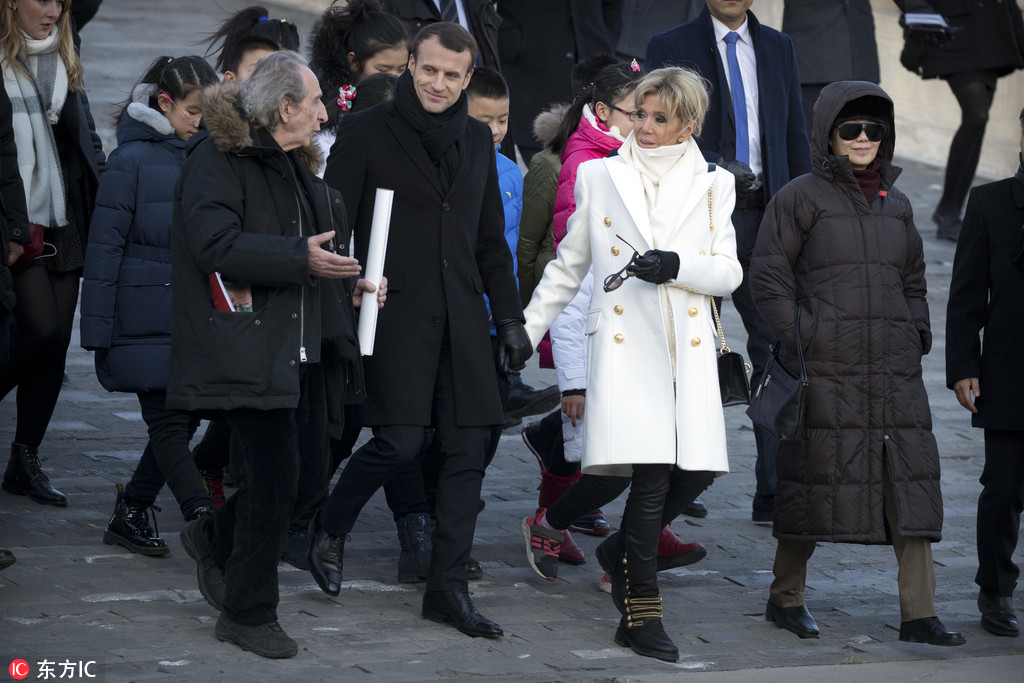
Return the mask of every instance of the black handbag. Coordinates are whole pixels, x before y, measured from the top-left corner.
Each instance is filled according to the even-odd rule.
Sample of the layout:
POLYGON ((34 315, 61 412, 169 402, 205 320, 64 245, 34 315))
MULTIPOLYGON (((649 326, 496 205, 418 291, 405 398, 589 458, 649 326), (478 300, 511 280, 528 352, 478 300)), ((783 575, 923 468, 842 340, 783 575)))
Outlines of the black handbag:
POLYGON ((777 345, 771 346, 771 355, 758 386, 751 396, 750 403, 746 413, 756 425, 760 426, 781 441, 793 440, 802 432, 805 418, 808 381, 805 366, 799 329, 800 311, 797 305, 795 318, 796 342, 799 365, 799 375, 794 374, 782 364, 777 345))
POLYGON ((714 297, 709 297, 721 345, 717 351, 717 369, 723 407, 750 404, 750 389, 747 376, 750 371, 750 366, 744 362, 742 355, 736 352, 732 352, 726 344, 718 310, 714 297))

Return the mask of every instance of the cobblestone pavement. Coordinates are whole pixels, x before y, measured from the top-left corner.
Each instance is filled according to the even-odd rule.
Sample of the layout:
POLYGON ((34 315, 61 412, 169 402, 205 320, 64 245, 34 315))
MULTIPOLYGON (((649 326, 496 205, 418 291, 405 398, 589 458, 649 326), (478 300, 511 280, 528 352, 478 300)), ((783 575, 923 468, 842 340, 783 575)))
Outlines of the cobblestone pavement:
MULTIPOLYGON (((946 649, 900 642, 895 560, 891 548, 823 544, 809 565, 807 601, 822 630, 821 640, 804 641, 765 622, 763 615, 775 547, 770 528, 749 521, 754 481, 753 435, 741 408, 727 410, 732 473, 718 480, 703 497, 711 512, 706 519, 681 518, 673 527, 684 540, 705 543, 709 556, 697 565, 660 574, 668 631, 682 651, 677 665, 643 658, 613 644, 617 612, 597 586, 602 574, 593 556, 597 539, 576 536, 588 559, 582 567, 563 566, 556 582, 541 581, 527 566, 518 522, 535 508, 538 468, 515 428, 506 432, 483 486, 486 506, 479 518, 475 547, 485 575, 470 586, 478 608, 506 629, 501 640, 472 639, 419 617, 422 587, 395 584, 398 539, 382 495, 371 500, 346 544, 344 584, 337 599, 322 594, 306 573, 281 565, 280 623, 301 645, 297 658, 271 662, 216 640, 212 634, 216 614, 198 594, 194 567, 178 541, 182 523, 170 494, 161 495, 160 528, 172 551, 167 558, 146 558, 101 542, 113 506, 116 482, 126 482, 145 443, 145 428, 134 395, 107 394, 95 380, 91 354, 78 348, 77 330, 68 360, 69 376, 41 452, 45 469, 71 502, 65 510, 46 507, 0 492, 0 546, 13 548, 18 563, 0 573, 0 657, 30 661, 94 661, 105 680, 339 680, 413 681, 442 679, 532 681, 605 680, 676 680, 680 673, 704 672, 708 681, 856 680, 903 681, 922 677, 943 681, 1015 679, 1024 661, 1022 639, 998 638, 980 630, 975 602, 975 509, 982 463, 982 440, 943 383, 943 332, 953 244, 936 241, 932 224, 922 217, 935 345, 924 366, 942 458, 945 513, 944 541, 935 545, 938 613, 948 626, 967 632, 966 646, 946 649)), ((111 149, 108 104, 124 96, 132 80, 155 55, 197 52, 196 35, 212 28, 221 15, 215 3, 198 0, 154 3, 108 0, 84 34, 84 58, 93 107, 111 149)), ((901 160, 906 170, 899 185, 913 199, 918 216, 929 217, 940 190, 941 170, 901 160)), ((14 437, 14 399, 0 403, 0 444, 14 437)), ((723 323, 735 347, 741 348, 742 325, 732 306, 726 306, 723 323)), ((272 16, 291 16, 305 35, 312 20, 310 13, 274 7, 272 16)), ((525 379, 534 386, 554 383, 553 373, 531 368, 525 379)), ((621 499, 604 510, 615 525, 623 511, 621 499)), ((220 2, 232 11, 243 3, 220 2)))

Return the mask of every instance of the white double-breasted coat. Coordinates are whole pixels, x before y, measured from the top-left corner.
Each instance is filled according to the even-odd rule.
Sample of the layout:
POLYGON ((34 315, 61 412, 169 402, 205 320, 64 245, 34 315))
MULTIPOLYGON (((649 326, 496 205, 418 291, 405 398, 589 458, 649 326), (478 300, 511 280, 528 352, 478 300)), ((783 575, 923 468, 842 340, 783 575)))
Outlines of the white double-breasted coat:
POLYGON ((734 176, 721 169, 710 170, 695 144, 689 144, 687 173, 663 176, 658 194, 659 214, 677 217, 674 225, 659 227, 656 245, 641 176, 619 156, 585 162, 579 167, 575 190, 576 208, 554 261, 549 263, 525 313, 526 329, 535 346, 558 313, 571 301, 592 264, 594 272, 594 290, 586 325, 589 357, 582 470, 592 474, 629 474, 624 465, 647 463, 675 464, 683 470, 728 472, 724 419, 717 373, 716 332, 709 297, 730 294, 743 279, 731 218, 735 202, 734 176), (616 291, 604 292, 603 280, 627 264, 634 252, 619 236, 642 253, 652 248, 676 252, 681 260, 677 278, 659 286, 630 276, 616 291))

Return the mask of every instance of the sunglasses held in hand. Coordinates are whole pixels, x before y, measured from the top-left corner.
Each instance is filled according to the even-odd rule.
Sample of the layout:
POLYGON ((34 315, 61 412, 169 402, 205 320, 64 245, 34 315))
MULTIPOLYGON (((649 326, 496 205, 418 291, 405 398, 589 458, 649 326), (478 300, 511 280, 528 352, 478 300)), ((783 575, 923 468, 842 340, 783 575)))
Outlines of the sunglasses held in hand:
POLYGON ((633 250, 633 254, 631 258, 625 266, 617 272, 610 275, 604 280, 603 288, 605 292, 610 292, 619 288, 627 278, 635 274, 628 271, 628 269, 635 264, 640 257, 639 252, 620 235, 616 234, 616 237, 628 246, 633 250))

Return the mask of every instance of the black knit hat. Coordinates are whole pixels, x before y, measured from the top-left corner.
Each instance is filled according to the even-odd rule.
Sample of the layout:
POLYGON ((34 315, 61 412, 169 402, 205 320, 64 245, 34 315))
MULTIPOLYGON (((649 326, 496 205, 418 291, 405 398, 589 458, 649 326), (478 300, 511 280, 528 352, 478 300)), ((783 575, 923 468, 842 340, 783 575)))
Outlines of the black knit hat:
POLYGON ((852 100, 846 103, 833 121, 833 128, 838 125, 847 121, 858 119, 865 119, 887 124, 891 124, 892 110, 892 104, 882 97, 867 96, 852 100))

